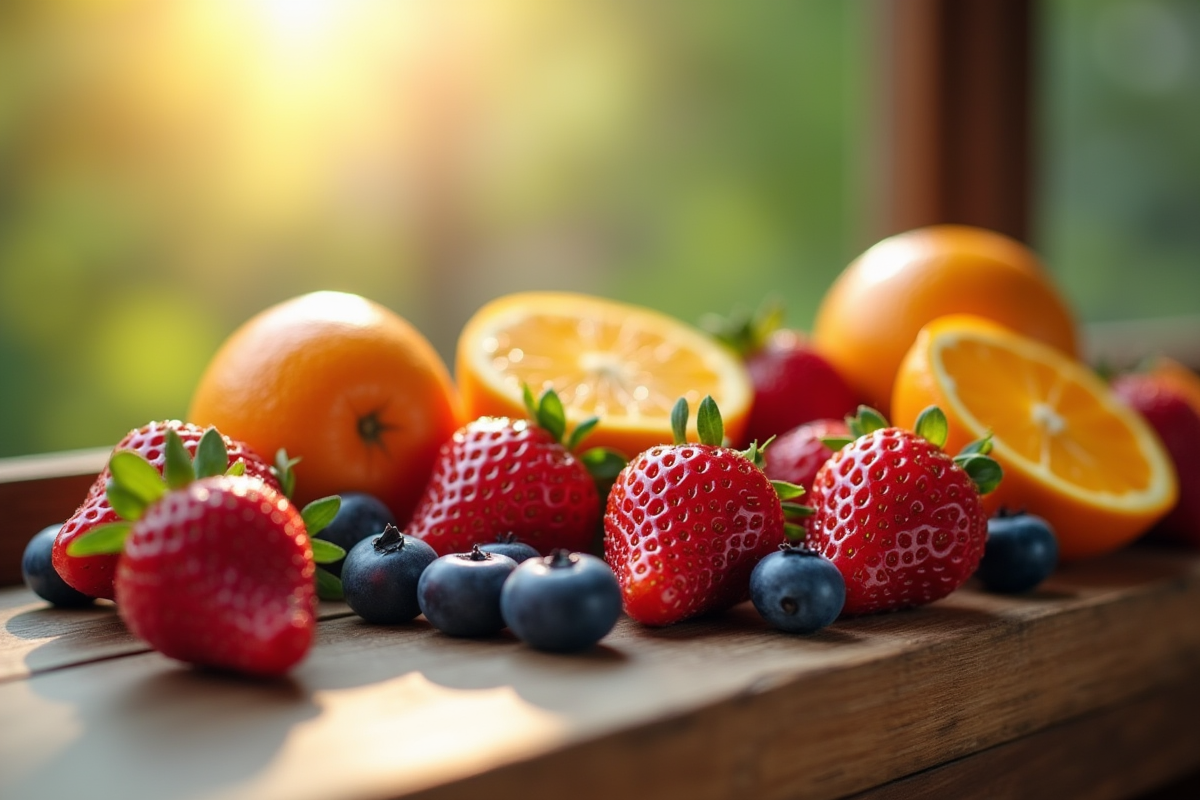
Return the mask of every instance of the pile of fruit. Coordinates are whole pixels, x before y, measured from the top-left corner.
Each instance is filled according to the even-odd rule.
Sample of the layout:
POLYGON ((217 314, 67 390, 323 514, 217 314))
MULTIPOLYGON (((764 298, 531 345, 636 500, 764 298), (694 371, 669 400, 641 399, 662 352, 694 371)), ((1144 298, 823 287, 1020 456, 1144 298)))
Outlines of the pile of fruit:
POLYGON ((126 435, 72 518, 33 537, 23 563, 28 585, 56 606, 112 599, 130 631, 166 655, 199 665, 263 675, 281 675, 303 658, 314 637, 317 598, 342 599, 369 624, 405 624, 420 615, 449 636, 489 636, 506 627, 530 646, 549 651, 581 651, 603 639, 623 612, 643 625, 669 625, 751 600, 768 624, 806 634, 845 617, 912 607, 942 599, 973 577, 993 592, 1028 592, 1049 575, 1058 562, 1111 552, 1149 532, 1200 547, 1200 376, 1166 359, 1107 384, 1078 359, 1075 321, 1030 251, 1000 235, 968 227, 938 226, 885 239, 849 266, 822 302, 811 337, 782 328, 779 308, 706 323, 707 332, 653 310, 575 294, 536 292, 505 296, 479 309, 459 335, 454 378, 422 335, 395 314, 359 296, 319 291, 270 308, 241 326, 215 355, 194 394, 187 421, 153 422, 126 435))

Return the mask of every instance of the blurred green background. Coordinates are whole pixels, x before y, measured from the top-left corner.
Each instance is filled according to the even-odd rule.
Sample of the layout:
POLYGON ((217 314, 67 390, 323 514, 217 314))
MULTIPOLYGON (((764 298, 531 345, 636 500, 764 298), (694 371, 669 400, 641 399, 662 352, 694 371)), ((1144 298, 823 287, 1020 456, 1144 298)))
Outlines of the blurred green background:
MULTIPOLYGON (((516 289, 549 288, 588 291, 657 307, 690 320, 776 295, 787 303, 790 323, 805 329, 832 278, 878 234, 878 0, 587 2, 383 0, 212 0, 192 2, 27 0, 0 5, 0 456, 109 444, 148 419, 182 415, 202 367, 228 331, 270 303, 321 287, 359 292, 411 319, 448 358, 460 325, 487 299, 516 289)), ((1200 314, 1200 9, 1185 0, 1051 0, 1040 4, 1037 245, 1083 320, 1200 314)))

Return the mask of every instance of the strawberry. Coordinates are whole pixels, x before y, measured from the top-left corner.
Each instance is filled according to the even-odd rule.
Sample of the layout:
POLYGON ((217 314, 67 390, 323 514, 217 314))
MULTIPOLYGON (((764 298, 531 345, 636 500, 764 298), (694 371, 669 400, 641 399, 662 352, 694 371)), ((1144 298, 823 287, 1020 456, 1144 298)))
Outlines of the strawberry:
POLYGON ((764 471, 770 479, 789 482, 801 486, 810 493, 817 471, 833 455, 833 451, 824 443, 824 439, 846 437, 850 430, 842 419, 820 419, 801 425, 774 439, 765 453, 764 471))
POLYGON ((1139 412, 1156 432, 1169 453, 1179 481, 1180 489, 1178 503, 1153 529, 1153 536, 1200 548, 1200 415, 1177 385, 1153 372, 1138 372, 1119 376, 1112 383, 1113 390, 1125 403, 1139 412))
POLYGON ((989 457, 991 438, 970 444, 959 457, 952 458, 941 450, 947 435, 946 417, 935 407, 926 410, 917 421, 916 432, 890 427, 876 411, 864 407, 848 422, 857 439, 847 440, 817 473, 809 502, 815 510, 805 543, 830 559, 843 575, 847 587, 843 614, 854 615, 921 605, 943 598, 972 576, 984 552, 988 521, 979 496, 995 488, 1001 478, 1000 467, 989 457))
MULTIPOLYGON (((106 498, 106 488, 112 477, 107 465, 93 483, 81 505, 62 527, 53 547, 52 556, 54 569, 71 587, 91 597, 114 599, 113 580, 117 562, 117 554, 104 554, 85 557, 73 557, 67 554, 67 549, 72 541, 100 525, 116 522, 119 518, 106 498)), ((202 427, 176 420, 152 422, 127 434, 115 447, 114 451, 132 451, 142 456, 161 472, 164 468, 166 432, 172 430, 178 434, 189 453, 194 454, 204 432, 202 427)), ((230 466, 240 459, 245 465, 245 474, 261 479, 277 490, 279 485, 269 466, 244 444, 225 437, 230 466)))
POLYGON ((857 399, 847 383, 830 363, 797 331, 781 328, 783 312, 779 304, 767 304, 754 316, 736 312, 727 321, 712 315, 703 321, 704 327, 742 355, 754 388, 754 402, 742 444, 754 441, 762 442, 804 423, 825 418, 840 418, 855 411, 857 399))
POLYGON ((704 613, 720 611, 748 598, 751 572, 760 559, 777 549, 786 539, 785 508, 780 499, 798 496, 803 490, 787 484, 774 485, 758 467, 760 452, 755 444, 745 453, 721 446, 724 430, 716 404, 707 396, 698 409, 699 444, 685 442, 688 405, 681 398, 671 415, 675 444, 653 447, 634 458, 617 477, 609 494, 605 518, 604 554, 622 589, 624 609, 632 618, 649 625, 667 625, 704 613))
POLYGON ((526 402, 531 418, 516 420, 504 417, 481 417, 460 428, 440 449, 429 481, 404 533, 427 542, 440 555, 468 552, 473 546, 495 542, 499 534, 511 533, 544 554, 558 548, 582 552, 590 549, 600 523, 600 502, 595 480, 613 476, 625 461, 611 451, 596 448, 576 457, 572 451, 597 422, 594 417, 579 425, 564 446, 562 440, 566 425, 562 402, 551 388, 536 402, 526 388, 526 402))
MULTIPOLYGON (((199 443, 194 464, 174 428, 164 433, 165 468, 162 473, 134 451, 119 450, 110 458, 107 497, 125 520, 100 526, 75 539, 67 550, 72 557, 95 553, 120 553, 115 582, 118 612, 131 632, 164 655, 193 664, 264 676, 281 675, 303 658, 312 644, 315 625, 316 561, 309 531, 317 531, 337 513, 337 498, 325 498, 299 512, 281 492, 258 477, 222 473, 229 460, 220 435, 212 428, 199 443)), ((321 542, 322 563, 345 554, 340 548, 321 542)))

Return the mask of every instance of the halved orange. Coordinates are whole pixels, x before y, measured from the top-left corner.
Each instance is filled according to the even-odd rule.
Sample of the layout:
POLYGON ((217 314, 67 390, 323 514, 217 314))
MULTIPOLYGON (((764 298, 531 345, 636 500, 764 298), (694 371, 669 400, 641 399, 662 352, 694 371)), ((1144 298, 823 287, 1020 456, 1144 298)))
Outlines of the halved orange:
POLYGON ((901 364, 892 396, 893 423, 911 427, 922 410, 933 403, 945 410, 951 429, 946 451, 954 453, 971 440, 994 432, 994 457, 1006 471, 1000 486, 989 500, 989 507, 1023 508, 1048 520, 1056 528, 1062 559, 1074 559, 1110 552, 1138 537, 1175 505, 1178 489, 1171 460, 1154 433, 1137 414, 1125 406, 1089 368, 1060 351, 982 318, 955 314, 937 319, 923 327, 901 364))
POLYGON ((727 436, 736 442, 744 430, 753 395, 752 385, 740 359, 722 344, 682 321, 649 309, 582 294, 545 292, 511 294, 488 303, 470 319, 459 336, 456 358, 456 377, 468 416, 526 416, 521 385, 526 383, 535 395, 552 386, 562 399, 571 428, 594 414, 602 420, 585 442, 589 446, 607 446, 630 456, 671 440, 670 411, 682 395, 694 411, 704 395, 711 395, 721 410, 727 436))

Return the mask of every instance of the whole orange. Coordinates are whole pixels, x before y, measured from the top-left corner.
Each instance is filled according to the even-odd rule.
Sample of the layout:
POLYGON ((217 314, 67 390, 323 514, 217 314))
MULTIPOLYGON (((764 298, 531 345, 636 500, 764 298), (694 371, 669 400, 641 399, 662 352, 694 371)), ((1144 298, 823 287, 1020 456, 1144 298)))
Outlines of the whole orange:
POLYGON ((1075 319, 1034 254, 1025 245, 998 233, 968 226, 938 225, 898 234, 875 244, 845 269, 823 299, 814 322, 813 343, 867 403, 887 413, 898 366, 923 325, 940 316, 955 313, 968 313, 988 318, 1072 355, 1078 355, 1075 319))
POLYGON ((205 370, 192 399, 188 420, 201 425, 212 425, 271 460, 279 447, 302 460, 296 467, 296 499, 299 505, 322 496, 349 491, 371 492, 385 502, 401 522, 406 522, 425 486, 438 450, 461 423, 460 405, 446 366, 431 345, 413 326, 389 310, 358 295, 317 291, 266 309, 246 322, 225 341, 205 370))

